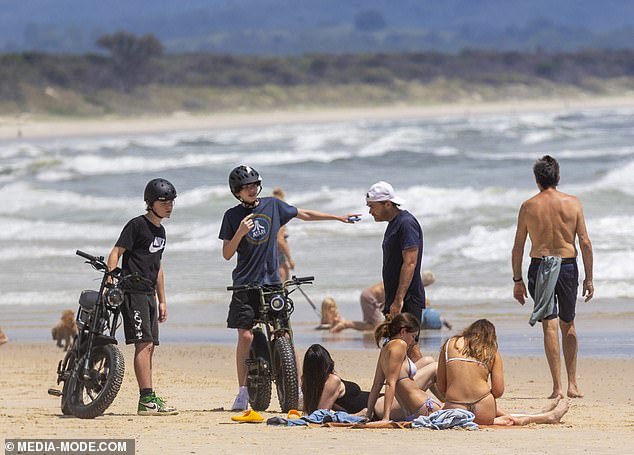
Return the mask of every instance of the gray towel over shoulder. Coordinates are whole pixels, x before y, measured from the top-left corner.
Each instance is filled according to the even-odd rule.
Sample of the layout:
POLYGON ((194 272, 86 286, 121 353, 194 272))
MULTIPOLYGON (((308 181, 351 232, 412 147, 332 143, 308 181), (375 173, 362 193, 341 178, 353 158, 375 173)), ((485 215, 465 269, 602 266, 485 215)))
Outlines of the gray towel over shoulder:
POLYGON ((542 320, 553 313, 555 301, 555 289, 559 275, 562 258, 553 256, 543 257, 538 269, 535 286, 534 297, 534 304, 533 311, 529 320, 529 325, 534 326, 536 322, 542 320))

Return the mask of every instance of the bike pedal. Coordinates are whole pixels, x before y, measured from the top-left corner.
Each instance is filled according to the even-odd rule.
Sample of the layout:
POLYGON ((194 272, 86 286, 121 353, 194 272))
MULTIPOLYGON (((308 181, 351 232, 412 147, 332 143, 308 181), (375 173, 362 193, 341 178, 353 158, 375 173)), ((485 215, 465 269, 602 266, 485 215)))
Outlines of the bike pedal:
POLYGON ((48 394, 54 396, 58 397, 62 397, 63 395, 62 391, 58 390, 59 389, 54 389, 50 388, 49 390, 48 388, 48 394))

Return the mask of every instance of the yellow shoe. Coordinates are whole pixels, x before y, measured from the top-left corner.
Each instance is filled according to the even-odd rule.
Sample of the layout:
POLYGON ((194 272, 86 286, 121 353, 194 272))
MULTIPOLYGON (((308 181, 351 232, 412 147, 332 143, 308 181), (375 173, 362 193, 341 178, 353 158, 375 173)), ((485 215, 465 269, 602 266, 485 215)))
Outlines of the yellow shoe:
POLYGON ((292 409, 288 411, 287 418, 288 420, 299 419, 301 418, 301 414, 298 410, 292 409))
POLYGON ((245 411, 242 415, 236 416, 231 416, 231 420, 236 422, 257 423, 264 421, 264 417, 263 417, 257 412, 251 409, 245 411))

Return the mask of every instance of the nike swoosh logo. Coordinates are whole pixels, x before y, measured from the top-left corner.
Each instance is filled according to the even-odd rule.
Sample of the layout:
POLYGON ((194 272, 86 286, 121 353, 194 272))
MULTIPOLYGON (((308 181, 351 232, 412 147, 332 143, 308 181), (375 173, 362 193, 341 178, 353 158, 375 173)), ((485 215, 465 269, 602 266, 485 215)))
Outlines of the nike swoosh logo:
POLYGON ((149 248, 149 252, 151 253, 155 253, 165 248, 165 240, 161 238, 155 237, 155 238, 152 244, 150 244, 149 248))
POLYGON ((156 403, 145 403, 142 405, 148 409, 156 410, 158 407, 156 403))

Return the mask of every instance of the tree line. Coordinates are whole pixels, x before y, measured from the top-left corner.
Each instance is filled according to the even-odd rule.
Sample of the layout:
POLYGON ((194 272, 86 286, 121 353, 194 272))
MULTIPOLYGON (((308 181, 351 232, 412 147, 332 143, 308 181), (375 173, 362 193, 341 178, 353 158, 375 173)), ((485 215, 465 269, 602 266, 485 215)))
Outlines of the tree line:
POLYGON ((536 80, 545 80, 563 84, 582 85, 590 79, 634 78, 634 50, 587 50, 567 53, 467 50, 454 54, 433 52, 356 54, 308 54, 300 56, 274 57, 203 54, 165 54, 159 40, 152 35, 137 36, 127 32, 118 32, 98 38, 97 44, 105 50, 103 54, 69 55, 56 55, 32 52, 0 55, 0 100, 20 101, 25 86, 51 86, 86 93, 97 90, 117 90, 128 93, 139 87, 153 85, 192 87, 221 87, 246 88, 270 85, 283 86, 366 84, 387 86, 399 82, 416 82, 424 84, 439 78, 463 81, 494 86, 516 82, 530 83, 536 80))

